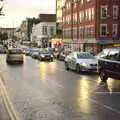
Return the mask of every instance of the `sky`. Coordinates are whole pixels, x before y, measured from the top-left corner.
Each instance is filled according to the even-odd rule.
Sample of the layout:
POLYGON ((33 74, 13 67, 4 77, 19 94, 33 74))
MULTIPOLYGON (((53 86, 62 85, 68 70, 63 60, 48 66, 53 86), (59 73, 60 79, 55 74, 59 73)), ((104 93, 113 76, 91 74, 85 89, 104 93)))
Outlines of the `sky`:
POLYGON ((4 16, 0 16, 0 27, 19 27, 20 23, 28 17, 38 17, 38 14, 43 13, 55 13, 56 7, 56 0, 6 0, 3 2, 5 3, 1 3, 0 4, 1 7, 2 5, 3 4, 4 8, 3 9, 3 13, 6 15, 4 16))

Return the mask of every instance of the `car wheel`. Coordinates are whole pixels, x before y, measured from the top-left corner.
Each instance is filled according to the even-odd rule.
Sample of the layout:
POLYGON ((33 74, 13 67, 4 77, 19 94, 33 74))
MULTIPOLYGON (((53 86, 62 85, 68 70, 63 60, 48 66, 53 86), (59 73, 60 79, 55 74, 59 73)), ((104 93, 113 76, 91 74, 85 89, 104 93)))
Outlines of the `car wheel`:
POLYGON ((80 67, 77 63, 76 68, 76 72, 79 73, 80 71, 80 67))
POLYGON ((53 58, 51 60, 53 63, 53 58))
POLYGON ((106 82, 108 78, 108 77, 105 72, 104 70, 100 71, 99 75, 101 80, 101 81, 106 82))
POLYGON ((69 66, 67 62, 65 62, 65 69, 68 70, 69 70, 69 66))
POLYGON ((42 58, 40 56, 39 60, 42 61, 42 58))
POLYGON ((7 60, 6 63, 9 64, 11 63, 7 60))
POLYGON ((23 64, 23 61, 20 61, 20 64, 23 64))

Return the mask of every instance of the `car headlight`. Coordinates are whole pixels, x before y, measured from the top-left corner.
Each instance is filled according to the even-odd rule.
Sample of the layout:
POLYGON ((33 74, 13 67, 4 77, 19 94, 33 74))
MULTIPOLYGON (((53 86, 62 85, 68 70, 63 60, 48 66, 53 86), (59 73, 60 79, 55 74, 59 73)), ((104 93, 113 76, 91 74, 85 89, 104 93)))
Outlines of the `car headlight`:
POLYGON ((87 63, 82 63, 81 65, 85 67, 89 66, 88 65, 87 63))
POLYGON ((40 56, 43 58, 46 56, 42 55, 40 56))
POLYGON ((53 55, 50 56, 53 57, 53 55))

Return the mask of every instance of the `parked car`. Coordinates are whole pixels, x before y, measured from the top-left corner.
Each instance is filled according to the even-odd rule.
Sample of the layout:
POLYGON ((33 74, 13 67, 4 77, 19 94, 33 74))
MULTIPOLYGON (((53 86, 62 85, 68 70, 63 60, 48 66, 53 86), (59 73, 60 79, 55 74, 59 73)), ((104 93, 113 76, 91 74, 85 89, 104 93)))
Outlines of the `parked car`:
POLYGON ((64 51, 62 52, 61 52, 58 59, 62 61, 64 61, 66 56, 70 54, 72 52, 70 51, 64 51))
POLYGON ((26 49, 24 52, 24 53, 26 56, 30 56, 30 49, 26 49))
POLYGON ((23 57, 22 50, 17 48, 12 48, 8 49, 8 50, 6 58, 6 61, 8 64, 13 63, 19 63, 23 64, 24 60, 23 57))
POLYGON ((78 73, 81 71, 95 71, 96 73, 97 69, 97 59, 95 59, 95 57, 91 54, 88 52, 72 52, 72 53, 68 55, 65 59, 65 66, 66 70, 73 69, 71 70, 76 70, 77 74, 78 73))
POLYGON ((120 80, 120 48, 109 48, 111 49, 106 49, 102 50, 105 52, 102 52, 103 54, 102 53, 98 60, 98 72, 101 79, 101 80, 105 82, 109 77, 113 78, 118 79, 120 80))
POLYGON ((45 51, 40 51, 39 56, 39 58, 38 58, 40 61, 45 60, 53 61, 53 54, 49 53, 51 52, 45 51))

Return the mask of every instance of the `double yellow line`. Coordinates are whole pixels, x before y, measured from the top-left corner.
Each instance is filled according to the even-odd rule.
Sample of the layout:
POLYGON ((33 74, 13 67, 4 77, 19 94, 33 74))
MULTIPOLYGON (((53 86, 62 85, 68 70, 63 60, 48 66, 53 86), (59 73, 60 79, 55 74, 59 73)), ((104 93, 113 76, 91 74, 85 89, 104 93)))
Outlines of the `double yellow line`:
POLYGON ((5 106, 7 109, 9 116, 11 120, 20 120, 20 119, 17 113, 14 108, 12 103, 9 97, 6 89, 5 86, 2 81, 3 81, 5 80, 1 77, 3 76, 0 76, 0 86, 1 96, 3 99, 3 103, 4 101, 5 106))

